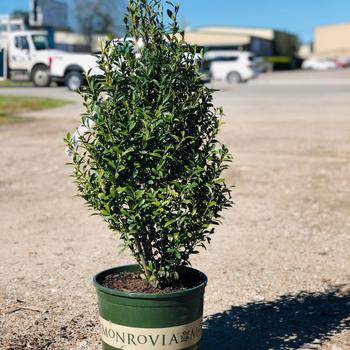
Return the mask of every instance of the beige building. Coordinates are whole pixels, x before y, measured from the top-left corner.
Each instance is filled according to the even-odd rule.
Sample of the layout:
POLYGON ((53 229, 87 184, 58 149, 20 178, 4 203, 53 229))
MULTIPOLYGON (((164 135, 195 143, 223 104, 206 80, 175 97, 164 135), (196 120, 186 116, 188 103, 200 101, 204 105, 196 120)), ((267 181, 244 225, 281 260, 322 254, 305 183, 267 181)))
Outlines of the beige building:
POLYGON ((267 28, 254 28, 244 27, 224 26, 210 26, 206 27, 203 27, 196 30, 198 32, 206 34, 215 33, 219 35, 240 35, 252 37, 257 37, 268 40, 273 40, 274 36, 274 30, 267 28))
POLYGON ((276 30, 269 28, 257 28, 226 26, 209 26, 185 32, 185 39, 189 44, 201 46, 205 47, 207 50, 216 49, 246 50, 251 51, 258 56, 268 57, 269 56, 277 56, 294 57, 299 46, 298 38, 293 34, 276 30))
POLYGON ((350 57, 350 23, 344 23, 342 24, 337 24, 317 27, 315 30, 314 45, 314 55, 320 57, 334 58, 341 57, 350 57))
POLYGON ((189 44, 202 46, 208 49, 225 49, 248 50, 253 50, 256 54, 264 56, 270 55, 272 50, 272 41, 274 37, 274 33, 273 29, 257 28, 229 27, 213 26, 209 26, 193 30, 187 31, 185 34, 185 39, 189 44))
POLYGON ((222 46, 244 46, 250 44, 250 36, 242 34, 231 34, 215 32, 206 32, 197 30, 199 31, 192 31, 186 32, 185 37, 186 42, 192 45, 205 46, 203 47, 222 46))

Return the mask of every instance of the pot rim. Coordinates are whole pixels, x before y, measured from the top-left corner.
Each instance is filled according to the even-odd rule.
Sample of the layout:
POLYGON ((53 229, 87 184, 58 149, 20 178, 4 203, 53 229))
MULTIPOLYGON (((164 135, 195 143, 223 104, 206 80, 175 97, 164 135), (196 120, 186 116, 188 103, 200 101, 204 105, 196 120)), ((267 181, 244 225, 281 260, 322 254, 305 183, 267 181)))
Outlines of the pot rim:
POLYGON ((138 267, 138 264, 130 264, 116 267, 105 270, 98 273, 93 277, 93 284, 97 290, 111 295, 127 298, 138 299, 166 299, 186 296, 205 288, 207 284, 208 279, 206 275, 202 272, 198 270, 191 267, 185 266, 180 267, 191 271, 195 273, 198 273, 202 282, 196 286, 188 289, 178 291, 161 293, 163 292, 155 293, 129 292, 118 290, 105 287, 98 281, 98 279, 120 269, 125 269, 138 267))

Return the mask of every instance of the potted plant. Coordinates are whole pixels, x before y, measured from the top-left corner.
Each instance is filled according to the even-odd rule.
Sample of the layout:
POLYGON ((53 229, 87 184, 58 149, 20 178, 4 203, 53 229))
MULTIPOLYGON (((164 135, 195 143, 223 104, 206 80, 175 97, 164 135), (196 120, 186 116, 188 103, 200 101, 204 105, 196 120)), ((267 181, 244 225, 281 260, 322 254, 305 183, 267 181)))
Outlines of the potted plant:
POLYGON ((168 2, 167 14, 171 24, 164 23, 161 0, 130 0, 125 21, 127 33, 124 40, 111 40, 104 45, 98 62, 104 76, 87 76, 87 85, 81 92, 86 110, 82 117, 82 124, 73 137, 67 135, 66 142, 73 161, 75 181, 80 194, 94 211, 102 216, 111 230, 119 234, 125 248, 129 249, 138 264, 109 269, 94 276, 94 284, 98 292, 103 349, 199 349, 203 308, 204 288, 207 280, 205 275, 189 266, 190 256, 209 243, 214 229, 212 225, 219 224, 221 210, 231 205, 230 191, 220 175, 231 159, 227 148, 216 140, 223 112, 221 108, 214 108, 212 101, 213 91, 202 83, 196 48, 186 44, 177 22, 179 7, 168 2))

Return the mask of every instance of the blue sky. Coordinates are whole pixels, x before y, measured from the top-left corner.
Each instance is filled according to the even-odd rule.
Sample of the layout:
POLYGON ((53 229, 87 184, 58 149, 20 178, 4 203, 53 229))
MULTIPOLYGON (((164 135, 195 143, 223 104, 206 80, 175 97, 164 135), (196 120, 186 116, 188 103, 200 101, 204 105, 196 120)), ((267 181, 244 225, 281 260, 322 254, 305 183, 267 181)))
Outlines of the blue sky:
MULTIPOLYGON (((350 0, 250 0, 178 0, 181 6, 180 17, 183 23, 187 23, 190 27, 194 28, 207 25, 231 25, 265 27, 272 27, 276 29, 287 30, 298 34, 304 43, 312 40, 314 27, 319 25, 326 24, 344 22, 350 22, 350 0)), ((28 9, 29 0, 0 0, 0 13, 8 13, 15 9, 28 9)), ((67 0, 71 4, 74 0, 67 0)))

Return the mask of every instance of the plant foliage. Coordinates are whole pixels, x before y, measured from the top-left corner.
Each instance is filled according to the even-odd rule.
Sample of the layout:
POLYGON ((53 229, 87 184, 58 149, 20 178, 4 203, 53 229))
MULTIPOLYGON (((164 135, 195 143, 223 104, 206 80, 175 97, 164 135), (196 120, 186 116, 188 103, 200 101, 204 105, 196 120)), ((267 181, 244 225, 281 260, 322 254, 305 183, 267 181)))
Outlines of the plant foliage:
POLYGON ((220 224, 220 210, 231 205, 230 192, 221 175, 231 157, 226 147, 218 142, 216 138, 223 113, 221 108, 214 108, 212 101, 213 91, 204 85, 201 80, 199 62, 196 58, 196 48, 186 44, 176 21, 179 6, 168 3, 167 15, 171 24, 166 24, 163 18, 163 9, 160 0, 134 0, 129 2, 128 11, 125 21, 128 36, 124 40, 107 42, 99 59, 99 66, 105 77, 87 76, 87 85, 81 93, 85 101, 86 113, 82 115, 83 124, 92 127, 80 135, 77 148, 69 134, 65 140, 73 155, 74 175, 80 194, 95 211, 102 215, 112 230, 118 232, 126 247, 130 249, 141 268, 144 276, 151 284, 163 286, 173 283, 178 277, 179 266, 189 264, 190 255, 198 253, 197 249, 210 242, 210 236, 214 231, 211 225, 220 224))

